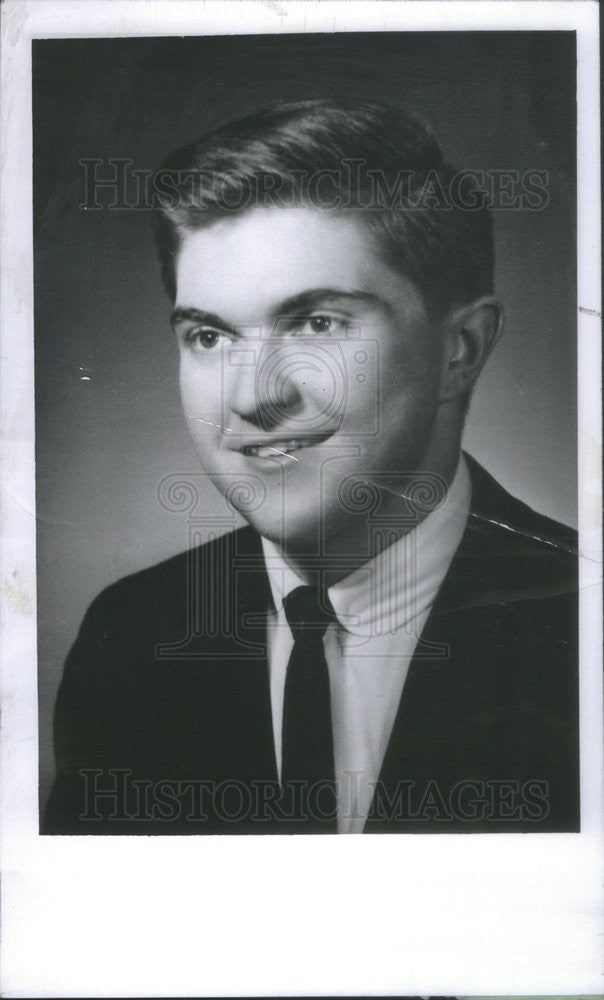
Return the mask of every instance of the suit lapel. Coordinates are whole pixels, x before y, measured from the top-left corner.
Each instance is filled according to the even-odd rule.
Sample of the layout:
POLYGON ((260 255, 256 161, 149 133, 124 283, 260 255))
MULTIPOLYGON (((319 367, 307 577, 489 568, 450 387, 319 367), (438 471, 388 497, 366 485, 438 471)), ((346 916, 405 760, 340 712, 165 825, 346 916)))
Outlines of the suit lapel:
POLYGON ((267 617, 271 602, 270 587, 265 567, 260 539, 251 528, 244 528, 198 550, 205 561, 199 568, 203 584, 201 590, 210 593, 213 609, 206 608, 207 620, 216 633, 203 643, 204 657, 208 659, 209 675, 214 677, 213 705, 218 714, 217 725, 222 730, 223 768, 225 779, 249 780, 276 780, 276 776, 267 650, 267 617))

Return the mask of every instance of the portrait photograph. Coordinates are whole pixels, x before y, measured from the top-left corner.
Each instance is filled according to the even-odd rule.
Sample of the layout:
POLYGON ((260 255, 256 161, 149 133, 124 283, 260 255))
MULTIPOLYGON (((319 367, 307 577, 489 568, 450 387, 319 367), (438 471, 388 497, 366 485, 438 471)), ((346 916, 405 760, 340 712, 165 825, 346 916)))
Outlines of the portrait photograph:
POLYGON ((2 535, 8 627, 4 635, 9 995, 476 996, 589 994, 598 977, 595 919, 602 819, 599 244, 595 82, 597 19, 590 4, 254 2, 35 2, 2 26, 10 88, 24 103, 4 106, 3 269, 8 513, 2 535), (39 959, 32 975, 20 925, 26 926, 39 959))
POLYGON ((354 33, 345 35, 39 40, 33 46, 39 652, 43 833, 124 834, 559 832, 579 830, 576 310, 575 41, 573 33, 354 33))

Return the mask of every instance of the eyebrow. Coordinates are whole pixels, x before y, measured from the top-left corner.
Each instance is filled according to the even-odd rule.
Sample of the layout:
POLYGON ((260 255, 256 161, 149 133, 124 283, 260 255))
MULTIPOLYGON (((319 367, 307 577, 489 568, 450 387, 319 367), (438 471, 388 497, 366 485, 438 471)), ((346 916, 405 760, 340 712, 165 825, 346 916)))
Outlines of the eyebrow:
POLYGON ((272 312, 274 316, 301 313, 317 307, 326 300, 333 299, 343 299, 367 304, 380 307, 390 312, 393 308, 388 301, 370 292, 359 290, 347 290, 331 287, 306 290, 282 301, 277 309, 272 312))
POLYGON ((220 329, 235 334, 236 332, 231 324, 217 314, 203 311, 193 307, 180 308, 180 307, 173 310, 170 319, 171 326, 176 331, 179 326, 186 322, 190 321, 198 324, 220 329))
MULTIPOLYGON (((368 304, 383 309, 389 313, 393 312, 392 305, 386 300, 375 294, 360 290, 346 290, 333 287, 308 289, 287 298, 271 309, 270 314, 273 320, 286 316, 300 315, 318 307, 327 300, 341 299, 368 304)), ((200 310, 194 307, 178 307, 171 314, 171 324, 174 330, 183 323, 189 321, 227 331, 235 336, 237 331, 231 323, 217 314, 200 310)))

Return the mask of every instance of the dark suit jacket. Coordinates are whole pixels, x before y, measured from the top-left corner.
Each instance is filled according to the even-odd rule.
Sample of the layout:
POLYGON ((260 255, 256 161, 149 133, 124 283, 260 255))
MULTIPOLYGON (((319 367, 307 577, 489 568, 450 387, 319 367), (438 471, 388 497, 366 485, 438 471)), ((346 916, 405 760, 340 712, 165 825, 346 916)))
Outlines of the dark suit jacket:
MULTIPOLYGON (((251 528, 245 528, 115 583, 92 603, 66 665, 56 707, 55 740, 58 773, 42 827, 42 833, 275 833, 296 831, 278 805, 267 661, 265 615, 272 601, 259 538, 251 528)), ((410 668, 365 832, 533 832, 579 830, 577 557, 574 533, 512 498, 470 458, 472 509, 464 536, 430 614, 410 668)))

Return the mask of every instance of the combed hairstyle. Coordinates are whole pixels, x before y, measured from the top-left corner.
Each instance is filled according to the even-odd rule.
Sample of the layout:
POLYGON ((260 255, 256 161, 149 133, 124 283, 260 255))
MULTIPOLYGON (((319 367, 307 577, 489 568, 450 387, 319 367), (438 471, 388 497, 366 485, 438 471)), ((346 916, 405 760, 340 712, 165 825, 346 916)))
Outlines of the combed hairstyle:
POLYGON ((356 214, 377 240, 377 245, 386 262, 417 286, 431 315, 437 317, 493 291, 494 250, 490 213, 481 202, 474 180, 444 162, 441 151, 427 128, 404 112, 378 103, 337 100, 316 100, 283 104, 238 120, 207 134, 171 155, 155 174, 153 222, 166 289, 174 301, 176 259, 184 234, 260 206, 288 207, 302 205, 342 214, 356 214))

